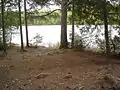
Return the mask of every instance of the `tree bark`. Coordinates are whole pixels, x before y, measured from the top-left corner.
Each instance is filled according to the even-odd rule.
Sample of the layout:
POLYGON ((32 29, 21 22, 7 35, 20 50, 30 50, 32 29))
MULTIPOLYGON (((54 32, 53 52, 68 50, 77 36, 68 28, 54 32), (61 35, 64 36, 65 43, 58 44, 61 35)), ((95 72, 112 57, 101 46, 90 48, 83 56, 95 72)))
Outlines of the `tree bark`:
POLYGON ((26 35, 26 46, 29 47, 29 41, 28 34, 28 30, 27 17, 27 13, 26 4, 26 0, 24 0, 24 11, 25 23, 26 35))
POLYGON ((61 42, 60 49, 63 48, 68 48, 67 34, 67 0, 62 0, 61 5, 61 42))
POLYGON ((21 51, 24 51, 23 38, 22 27, 21 14, 21 3, 20 5, 21 1, 22 0, 18 0, 19 13, 19 20, 20 30, 21 42, 21 51))
POLYGON ((72 5, 72 40, 71 47, 74 48, 74 0, 73 0, 72 5))
POLYGON ((108 24, 108 17, 107 4, 106 0, 104 0, 103 15, 104 15, 104 22, 105 34, 106 47, 106 54, 108 55, 110 52, 109 39, 108 24))
POLYGON ((4 18, 5 20, 4 15, 5 8, 4 4, 4 0, 1 0, 1 7, 2 11, 1 9, 2 13, 2 24, 3 36, 3 47, 4 51, 3 54, 7 54, 6 47, 6 34, 5 27, 5 23, 4 18))

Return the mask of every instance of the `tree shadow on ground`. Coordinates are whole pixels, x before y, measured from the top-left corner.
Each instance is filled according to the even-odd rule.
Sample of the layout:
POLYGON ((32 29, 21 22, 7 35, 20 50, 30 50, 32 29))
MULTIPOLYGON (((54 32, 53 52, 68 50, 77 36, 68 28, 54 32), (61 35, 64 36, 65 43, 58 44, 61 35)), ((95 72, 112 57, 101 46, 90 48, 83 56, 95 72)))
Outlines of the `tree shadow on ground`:
POLYGON ((116 59, 104 57, 104 59, 103 59, 98 58, 97 60, 93 60, 91 61, 97 65, 104 65, 115 64, 120 65, 120 60, 118 59, 116 59))

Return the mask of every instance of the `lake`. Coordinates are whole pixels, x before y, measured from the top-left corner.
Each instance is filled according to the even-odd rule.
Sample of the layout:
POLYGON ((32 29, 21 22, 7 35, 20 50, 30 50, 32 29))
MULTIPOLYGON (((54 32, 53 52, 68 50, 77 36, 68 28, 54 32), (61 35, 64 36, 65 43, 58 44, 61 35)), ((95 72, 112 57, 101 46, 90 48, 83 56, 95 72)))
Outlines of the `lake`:
MULTIPOLYGON (((60 25, 37 25, 39 26, 35 25, 37 26, 28 26, 29 41, 30 40, 34 39, 32 38, 35 37, 38 32, 42 37, 43 35, 43 41, 41 45, 43 45, 47 46, 49 44, 55 44, 59 42, 60 42, 61 27, 60 25)), ((18 35, 13 35, 12 39, 12 43, 15 43, 20 45, 21 41, 20 43, 20 34, 16 34, 18 35)), ((72 29, 72 25, 68 25, 67 28, 68 41, 70 41, 69 36, 69 34, 72 29)), ((26 44, 26 35, 25 26, 22 27, 23 31, 23 39, 24 37, 23 41, 24 39, 24 44, 26 44)), ((75 32, 78 33, 79 33, 79 29, 75 26, 75 32)), ((18 31, 19 33, 19 30, 18 31)))
MULTIPOLYGON (((35 25, 37 26, 33 25, 35 26, 28 26, 29 41, 33 39, 33 37, 35 37, 38 32, 42 37, 43 35, 43 40, 41 44, 42 45, 44 46, 53 45, 59 42, 60 42, 61 29, 61 25, 37 25, 39 26, 35 25)), ((93 44, 91 45, 95 45, 95 39, 96 41, 95 36, 97 33, 98 35, 101 39, 104 39, 104 35, 101 35, 101 33, 104 33, 104 27, 102 24, 102 28, 97 29, 99 30, 94 31, 94 33, 90 34, 92 33, 87 34, 87 37, 89 37, 86 42, 90 42, 93 44)), ((13 35, 12 39, 12 43, 15 43, 20 45, 21 41, 20 38, 20 34, 17 34, 18 35, 13 35)), ((69 42, 70 42, 69 35, 72 29, 72 25, 67 25, 67 33, 68 37, 67 37, 69 42)), ((23 32, 23 39, 25 45, 26 43, 26 35, 25 26, 22 26, 23 32)), ((115 34, 116 35, 117 35, 117 31, 114 30, 113 32, 113 26, 112 28, 109 24, 109 30, 112 30, 111 35, 113 38, 115 34)), ((78 29, 75 25, 75 32, 79 34, 80 34, 80 32, 79 27, 78 29)), ((84 36, 86 37, 85 35, 81 36, 84 38, 84 36)), ((20 33, 19 30, 17 31, 20 33)))

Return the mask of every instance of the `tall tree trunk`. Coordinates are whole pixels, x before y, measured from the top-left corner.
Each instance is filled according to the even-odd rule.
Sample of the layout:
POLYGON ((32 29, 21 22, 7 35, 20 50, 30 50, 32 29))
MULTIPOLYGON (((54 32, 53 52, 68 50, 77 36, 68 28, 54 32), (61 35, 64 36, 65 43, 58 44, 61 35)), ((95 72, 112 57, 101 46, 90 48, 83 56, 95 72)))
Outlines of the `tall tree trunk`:
POLYGON ((106 0, 104 0, 103 15, 104 15, 104 22, 105 34, 106 47, 106 54, 108 55, 110 52, 109 39, 108 24, 108 17, 107 4, 106 0))
POLYGON ((61 43, 60 48, 68 48, 67 35, 67 0, 62 0, 61 5, 61 43))
POLYGON ((73 0, 72 5, 72 40, 71 47, 74 48, 74 0, 73 0))
POLYGON ((20 30, 21 42, 21 51, 24 51, 23 38, 22 27, 21 14, 21 0, 18 0, 19 13, 19 20, 20 30))
POLYGON ((24 0, 24 11, 25 23, 26 35, 26 46, 29 47, 29 42, 28 33, 28 29, 27 18, 27 14, 26 3, 27 3, 26 0, 24 0))
POLYGON ((2 24, 3 36, 3 45, 4 53, 2 54, 7 54, 6 47, 6 34, 5 27, 5 23, 4 18, 5 20, 4 16, 4 12, 5 8, 4 4, 4 0, 1 0, 1 7, 2 11, 1 9, 2 13, 2 24))

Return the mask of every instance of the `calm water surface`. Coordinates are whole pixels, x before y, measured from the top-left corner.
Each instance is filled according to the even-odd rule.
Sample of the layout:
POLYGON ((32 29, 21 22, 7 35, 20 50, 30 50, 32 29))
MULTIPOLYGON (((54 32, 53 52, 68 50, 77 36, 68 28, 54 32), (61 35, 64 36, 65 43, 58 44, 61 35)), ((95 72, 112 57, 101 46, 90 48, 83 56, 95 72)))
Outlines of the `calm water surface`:
MULTIPOLYGON (((28 26, 29 41, 30 40, 34 39, 32 38, 35 37, 38 32, 42 37, 43 35, 43 41, 41 45, 45 45, 46 46, 50 44, 52 44, 52 45, 57 43, 60 42, 61 27, 61 25, 40 25, 36 26, 28 26)), ((12 42, 20 45, 20 34, 16 34, 18 35, 13 35, 12 40, 12 42)), ((70 41, 69 36, 70 33, 72 29, 72 25, 68 25, 67 28, 68 41, 70 41)), ((25 26, 21 27, 23 28, 23 32, 24 44, 26 44, 26 35, 25 26)), ((104 34, 102 37, 101 34, 98 33, 100 32, 94 32, 93 35, 97 34, 96 33, 100 34, 98 36, 102 39, 104 39, 104 34)), ((75 32, 79 34, 80 34, 80 30, 75 26, 75 32)), ((115 31, 111 33, 112 36, 116 35, 116 32, 115 31)), ((88 37, 92 37, 93 40, 95 40, 95 37, 94 37, 93 38, 91 33, 88 37)), ((102 29, 101 30, 103 34, 104 32, 104 25, 102 29)), ((90 41, 91 39, 92 38, 88 38, 87 41, 90 41)), ((109 30, 113 29, 113 27, 112 29, 109 25, 109 30)), ((83 35, 82 37, 84 37, 83 35)), ((19 30, 18 31, 19 33, 19 30)))
MULTIPOLYGON (((54 44, 58 43, 59 41, 60 43, 61 26, 59 25, 43 25, 39 26, 28 26, 29 37, 29 41, 30 40, 34 39, 32 38, 35 37, 38 32, 41 36, 43 36, 43 40, 42 45, 48 45, 49 43, 54 44)), ((19 34, 17 35, 13 35, 12 40, 13 43, 20 44, 20 35, 19 34)), ((72 26, 70 25, 68 25, 67 28, 68 41, 70 41, 69 38, 69 34, 71 30, 72 26)), ((25 28, 23 25, 22 29, 23 27, 23 33, 24 41, 24 45, 26 42, 26 35, 25 28)), ((78 34, 79 32, 79 31, 77 27, 75 27, 75 30, 78 34)), ((19 33, 19 30, 18 31, 19 33)))

